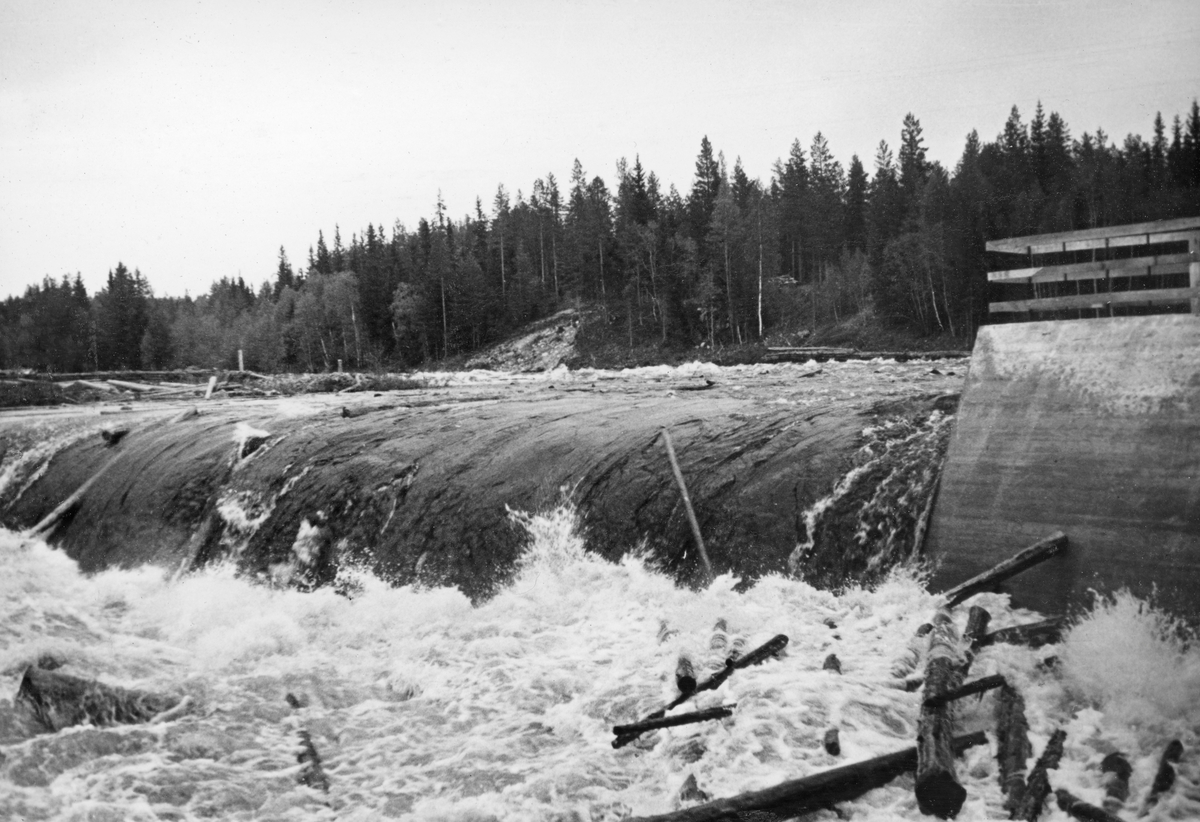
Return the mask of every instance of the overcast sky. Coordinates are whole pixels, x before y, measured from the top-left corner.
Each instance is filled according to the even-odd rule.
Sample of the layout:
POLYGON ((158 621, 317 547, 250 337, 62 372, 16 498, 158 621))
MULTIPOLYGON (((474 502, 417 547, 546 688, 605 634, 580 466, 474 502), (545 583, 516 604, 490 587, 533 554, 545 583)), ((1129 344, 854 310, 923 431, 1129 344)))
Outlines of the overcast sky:
POLYGON ((439 188, 452 216, 466 214, 480 195, 487 210, 498 184, 528 193, 534 179, 553 171, 565 192, 573 159, 612 184, 617 158, 640 156, 645 167, 686 195, 702 135, 762 180, 797 137, 806 148, 821 130, 844 166, 856 152, 869 170, 879 140, 896 145, 906 111, 920 118, 931 157, 952 168, 971 129, 992 140, 1015 103, 1027 122, 1037 101, 1064 116, 1074 136, 1102 127, 1118 142, 1129 132, 1150 136, 1154 112, 1184 115, 1200 89, 1200 1, 1030 0, 711 2, 516 0, 509 2, 270 2, 69 2, 0 0, 0 298, 42 278, 80 272, 92 292, 118 260, 141 270, 159 295, 202 294, 216 277, 240 275, 254 285, 273 276, 280 244, 301 265, 321 228, 330 241, 337 222, 345 240, 371 223, 409 225, 432 212, 439 188))

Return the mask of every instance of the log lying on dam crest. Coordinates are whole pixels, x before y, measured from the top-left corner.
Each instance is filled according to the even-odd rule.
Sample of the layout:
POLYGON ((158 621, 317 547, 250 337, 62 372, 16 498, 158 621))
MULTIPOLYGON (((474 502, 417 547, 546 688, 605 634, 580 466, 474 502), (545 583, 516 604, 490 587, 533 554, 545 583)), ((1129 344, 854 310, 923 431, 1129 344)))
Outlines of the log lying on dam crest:
MULTIPOLYGON (((7 527, 29 528, 74 494, 68 516, 57 517, 52 539, 87 571, 152 563, 171 568, 194 568, 231 555, 250 573, 307 587, 331 582, 342 563, 353 558, 389 582, 456 585, 474 599, 486 597, 506 582, 527 539, 507 509, 540 513, 560 503, 565 488, 579 511, 589 549, 614 560, 645 542, 656 563, 684 583, 700 584, 706 575, 659 433, 668 428, 714 571, 750 580, 787 570, 790 553, 810 537, 804 513, 856 465, 866 429, 883 430, 888 420, 906 420, 906 436, 930 418, 936 400, 960 381, 928 374, 928 366, 851 365, 843 384, 833 372, 798 381, 791 366, 724 378, 704 392, 674 392, 673 384, 600 373, 586 382, 564 375, 560 386, 547 374, 537 383, 491 384, 270 400, 212 401, 199 416, 183 416, 185 404, 144 403, 108 425, 129 426, 129 433, 111 449, 97 435, 78 439, 49 459, 43 474, 0 491, 0 516, 7 527), (252 453, 234 439, 238 425, 266 433, 252 453), (84 486, 114 456, 120 457, 99 482, 84 486), (913 381, 898 387, 895 369, 913 381)), ((868 506, 876 504, 884 561, 872 544, 846 552, 831 539, 819 538, 805 559, 825 585, 885 572, 888 566, 909 556, 914 525, 927 498, 904 484, 914 472, 935 476, 948 429, 943 426, 919 457, 909 448, 892 456, 884 442, 862 488, 830 509, 816 527, 832 534, 855 533, 868 506)), ((93 423, 95 411, 70 409, 59 416, 80 430, 93 423)))

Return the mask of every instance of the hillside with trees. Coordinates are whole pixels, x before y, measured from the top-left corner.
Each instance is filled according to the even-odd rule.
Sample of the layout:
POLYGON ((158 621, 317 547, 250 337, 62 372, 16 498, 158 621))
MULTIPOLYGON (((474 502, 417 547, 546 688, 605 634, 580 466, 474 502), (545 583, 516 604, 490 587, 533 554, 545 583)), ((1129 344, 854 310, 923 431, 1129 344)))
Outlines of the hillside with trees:
POLYGON ((820 131, 806 147, 796 140, 766 182, 749 178, 742 166, 702 139, 689 192, 667 187, 636 158, 618 161, 612 186, 575 163, 565 186, 551 174, 514 194, 499 185, 486 211, 478 198, 471 214, 452 220, 441 201, 414 227, 369 225, 344 240, 340 227, 318 234, 298 267, 281 246, 277 270, 256 289, 239 278, 222 278, 198 297, 155 297, 147 275, 118 262, 100 292, 89 296, 79 277, 48 278, 0 304, 0 368, 69 372, 97 370, 237 367, 237 350, 244 349, 246 368, 266 372, 333 370, 340 359, 348 370, 411 368, 469 353, 565 307, 588 308, 589 338, 598 344, 668 350, 752 345, 856 317, 917 336, 969 341, 987 317, 986 239, 1200 215, 1200 109, 1195 100, 1185 117, 1155 118, 1149 140, 1131 134, 1118 146, 1102 130, 1073 136, 1063 118, 1038 106, 1027 124, 1015 105, 1001 133, 987 143, 972 131, 953 170, 928 160, 919 119, 906 116, 896 148, 881 140, 867 168, 857 154, 843 167, 820 131))

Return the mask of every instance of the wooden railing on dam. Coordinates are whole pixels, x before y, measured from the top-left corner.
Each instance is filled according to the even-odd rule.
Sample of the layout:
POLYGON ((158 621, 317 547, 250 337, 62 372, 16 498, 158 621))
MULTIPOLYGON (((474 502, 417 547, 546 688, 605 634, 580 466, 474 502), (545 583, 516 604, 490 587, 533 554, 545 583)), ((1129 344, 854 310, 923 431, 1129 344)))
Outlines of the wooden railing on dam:
POLYGON ((1096 317, 1135 313, 1190 312, 1200 316, 1200 217, 993 240, 985 245, 989 252, 1024 256, 1028 266, 988 272, 989 282, 999 285, 1013 298, 990 303, 991 314, 1025 314, 1027 318, 1096 317))

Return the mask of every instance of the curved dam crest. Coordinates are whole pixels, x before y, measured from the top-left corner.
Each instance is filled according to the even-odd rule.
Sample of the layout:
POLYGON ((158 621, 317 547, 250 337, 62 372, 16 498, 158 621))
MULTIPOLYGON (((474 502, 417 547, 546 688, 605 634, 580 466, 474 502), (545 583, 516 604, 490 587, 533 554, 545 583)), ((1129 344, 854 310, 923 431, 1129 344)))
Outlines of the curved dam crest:
MULTIPOLYGON (((704 369, 711 386, 693 369, 644 369, 634 372, 558 372, 521 379, 495 375, 430 390, 228 403, 211 406, 136 406, 115 416, 73 410, 40 425, 76 432, 77 440, 44 460, 29 460, 0 494, 4 525, 31 528, 76 494, 48 535, 87 571, 150 563, 181 570, 232 557, 245 571, 301 587, 333 582, 343 564, 363 565, 394 583, 454 584, 473 598, 487 597, 511 571, 527 537, 511 520, 509 510, 544 511, 569 494, 583 517, 589 548, 611 559, 642 549, 680 580, 694 580, 701 567, 658 432, 669 427, 715 569, 748 580, 789 569, 789 558, 826 586, 881 572, 910 554, 913 533, 933 485, 949 428, 926 424, 952 408, 962 378, 928 363, 864 362, 704 369), (99 436, 100 427, 129 429, 114 445, 99 436)), ((21 433, 21 418, 4 419, 6 437, 21 433)))

